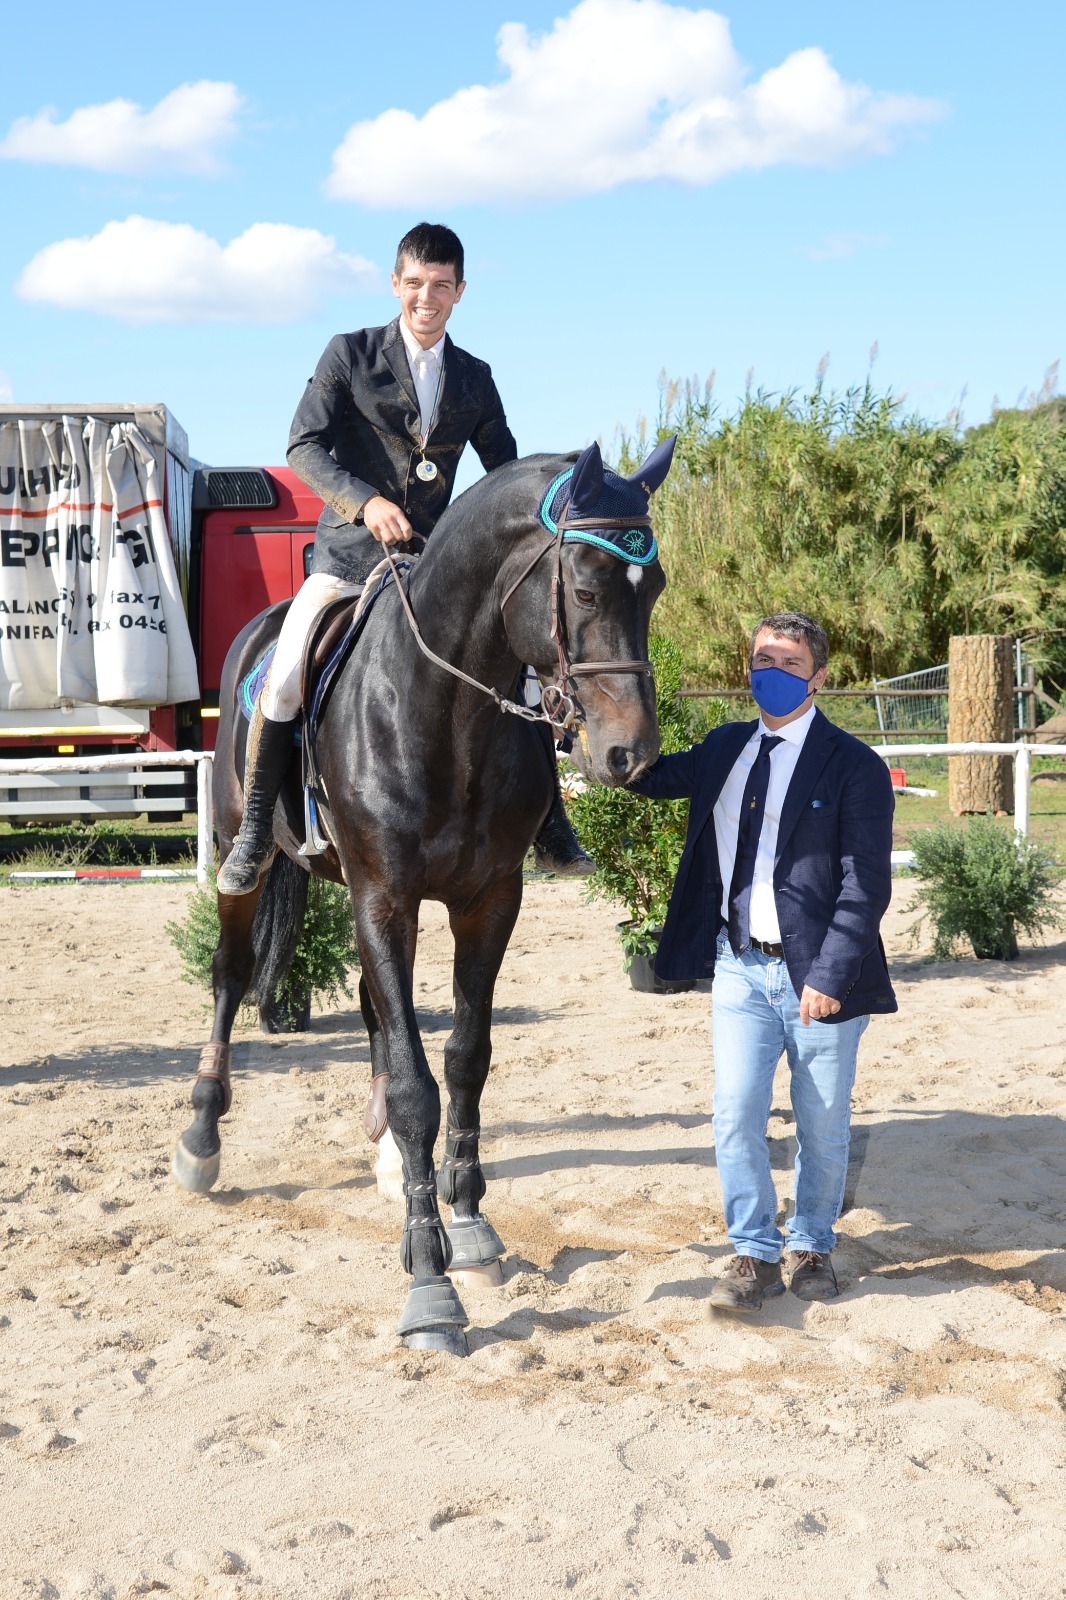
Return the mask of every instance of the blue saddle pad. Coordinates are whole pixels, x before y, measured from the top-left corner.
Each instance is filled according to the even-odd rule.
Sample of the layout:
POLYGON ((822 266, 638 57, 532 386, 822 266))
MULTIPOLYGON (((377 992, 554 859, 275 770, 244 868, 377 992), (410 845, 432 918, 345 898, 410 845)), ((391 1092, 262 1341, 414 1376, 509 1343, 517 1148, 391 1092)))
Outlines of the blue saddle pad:
POLYGON ((275 641, 269 648, 257 665, 247 674, 240 684, 238 698, 240 709, 247 720, 251 721, 259 694, 264 686, 269 669, 275 655, 277 646, 275 641))

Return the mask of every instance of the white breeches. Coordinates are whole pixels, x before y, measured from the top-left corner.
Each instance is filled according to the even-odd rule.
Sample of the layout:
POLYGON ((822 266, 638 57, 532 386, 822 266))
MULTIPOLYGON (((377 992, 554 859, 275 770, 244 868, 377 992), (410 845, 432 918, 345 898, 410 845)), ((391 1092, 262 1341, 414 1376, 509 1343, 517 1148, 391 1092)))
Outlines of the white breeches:
POLYGON ((334 600, 360 594, 363 585, 348 583, 329 574, 312 573, 304 582, 292 603, 283 623, 274 657, 259 702, 263 715, 273 721, 288 721, 299 716, 301 701, 300 672, 305 642, 315 619, 324 607, 334 600))

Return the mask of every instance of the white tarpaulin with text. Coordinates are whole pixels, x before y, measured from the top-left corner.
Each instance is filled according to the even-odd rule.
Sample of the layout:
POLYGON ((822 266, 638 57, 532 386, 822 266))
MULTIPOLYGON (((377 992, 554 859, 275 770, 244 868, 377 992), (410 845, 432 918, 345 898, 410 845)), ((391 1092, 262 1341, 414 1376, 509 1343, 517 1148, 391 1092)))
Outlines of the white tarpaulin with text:
POLYGON ((134 423, 70 416, 54 420, 0 421, 0 710, 51 709, 66 700, 103 704, 154 706, 199 698, 195 659, 164 516, 161 464, 147 438, 134 423))

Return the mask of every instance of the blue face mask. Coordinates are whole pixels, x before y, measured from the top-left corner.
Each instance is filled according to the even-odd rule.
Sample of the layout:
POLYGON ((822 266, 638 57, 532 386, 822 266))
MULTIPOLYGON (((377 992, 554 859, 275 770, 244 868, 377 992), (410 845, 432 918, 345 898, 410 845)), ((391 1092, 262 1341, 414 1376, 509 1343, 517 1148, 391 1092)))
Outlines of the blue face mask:
POLYGON ((784 717, 797 709, 810 694, 809 682, 776 666, 752 669, 750 675, 752 695, 759 708, 773 717, 784 717))

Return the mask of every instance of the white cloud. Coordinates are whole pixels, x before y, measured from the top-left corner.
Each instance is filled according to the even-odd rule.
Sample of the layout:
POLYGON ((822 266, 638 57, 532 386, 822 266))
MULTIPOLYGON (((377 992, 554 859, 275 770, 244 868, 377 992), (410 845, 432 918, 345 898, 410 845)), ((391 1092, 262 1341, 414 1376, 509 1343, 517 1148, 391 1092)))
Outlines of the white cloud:
POLYGON ((660 0, 582 0, 547 33, 533 37, 521 23, 508 23, 498 32, 498 58, 506 77, 498 85, 465 87, 419 116, 398 108, 352 126, 336 152, 327 190, 334 196, 379 206, 440 207, 460 203, 559 198, 611 189, 627 181, 665 179, 701 186, 734 171, 784 162, 823 165, 886 152, 904 127, 942 114, 938 103, 844 82, 818 47, 797 51, 752 83, 745 83, 744 66, 733 47, 726 18, 711 10, 692 10, 660 0))
POLYGON ((64 121, 58 121, 54 107, 16 120, 0 144, 0 157, 32 162, 66 164, 107 172, 139 174, 162 170, 178 170, 201 173, 217 171, 216 145, 235 135, 235 117, 244 100, 233 83, 204 81, 179 86, 147 111, 130 100, 121 99, 77 109, 64 121))
POLYGON ((256 223, 225 246, 189 225, 156 221, 135 215, 109 223, 95 236, 65 239, 45 247, 26 265, 15 287, 22 299, 105 313, 132 323, 215 320, 277 322, 296 320, 316 311, 324 294, 377 286, 377 270, 366 259, 338 252, 333 237, 287 224, 256 223))
POLYGON ((891 242, 888 236, 855 232, 844 232, 829 236, 816 246, 800 247, 800 253, 817 262, 847 259, 861 252, 883 248, 891 242))

